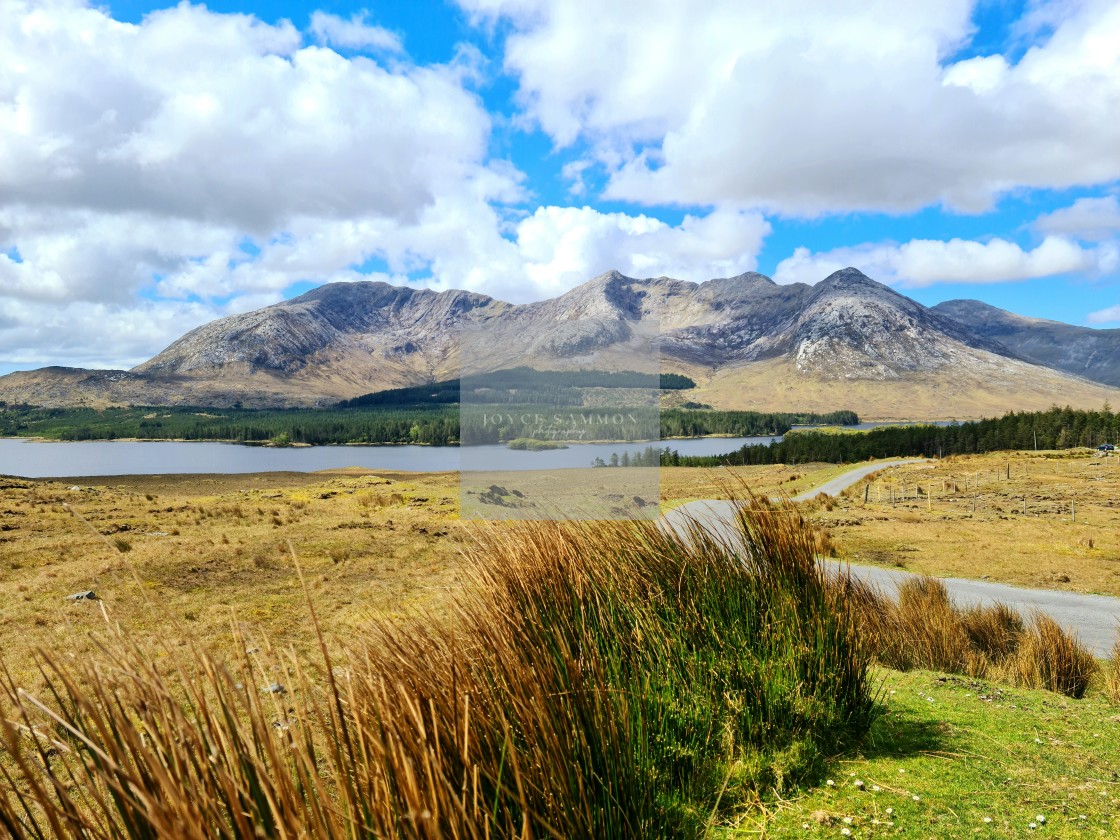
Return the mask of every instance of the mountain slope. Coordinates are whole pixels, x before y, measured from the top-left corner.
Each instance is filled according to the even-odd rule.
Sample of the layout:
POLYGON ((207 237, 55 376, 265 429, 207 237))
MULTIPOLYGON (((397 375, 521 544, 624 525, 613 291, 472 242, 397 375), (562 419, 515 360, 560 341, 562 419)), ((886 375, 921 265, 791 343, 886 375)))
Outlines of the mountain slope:
POLYGON ((866 416, 917 417, 970 417, 1060 403, 1096 407, 1120 392, 1038 364, 1007 343, 982 319, 967 320, 960 307, 927 308, 850 268, 814 284, 779 285, 759 273, 695 283, 667 278, 633 279, 611 271, 553 299, 518 306, 464 291, 435 292, 368 282, 326 285, 290 301, 212 322, 188 333, 147 362, 126 373, 55 368, 0 377, 0 399, 49 405, 84 404, 320 405, 378 390, 456 377, 464 363, 470 373, 529 364, 547 368, 633 367, 634 359, 650 358, 659 343, 663 370, 691 375, 702 387, 689 397, 727 408, 814 409, 850 408, 866 416))
POLYGON ((1101 330, 1075 326, 1054 321, 1024 317, 974 300, 952 300, 934 306, 933 311, 964 326, 987 338, 999 342, 1023 358, 1082 377, 1113 386, 1120 386, 1120 329, 1101 330))
POLYGON ((905 421, 967 419, 1001 416, 1009 411, 1043 411, 1056 404, 1098 410, 1107 400, 1116 407, 1120 391, 1021 361, 994 356, 1000 362, 956 371, 950 376, 938 371, 916 371, 892 380, 842 379, 808 375, 798 370, 791 360, 779 358, 725 368, 695 389, 683 393, 683 398, 730 410, 827 412, 841 408, 855 410, 864 420, 905 421))
POLYGON ((922 371, 957 370, 990 362, 989 356, 1011 356, 1005 348, 935 314, 925 307, 870 279, 854 269, 846 269, 835 273, 816 285, 795 321, 787 331, 775 339, 783 355, 792 356, 799 371, 815 373, 829 379, 897 380, 909 374, 922 371))
POLYGON ((304 380, 318 381, 328 369, 332 378, 367 385, 373 372, 382 379, 407 384, 448 372, 448 352, 455 343, 454 329, 467 317, 484 324, 511 307, 482 295, 459 291, 442 292, 396 287, 382 282, 325 285, 294 299, 245 314, 226 317, 194 329, 147 362, 135 367, 134 373, 156 377, 271 374, 283 376, 294 384, 304 380))

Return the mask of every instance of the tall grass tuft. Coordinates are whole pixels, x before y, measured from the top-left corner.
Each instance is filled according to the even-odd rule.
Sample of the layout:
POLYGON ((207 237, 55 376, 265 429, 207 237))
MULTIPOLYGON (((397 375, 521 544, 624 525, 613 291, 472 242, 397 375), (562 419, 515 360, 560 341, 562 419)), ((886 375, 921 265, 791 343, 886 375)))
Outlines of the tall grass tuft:
POLYGON ((1007 671, 1012 681, 1020 685, 1043 688, 1077 698, 1082 698, 1099 666, 1092 655, 1076 638, 1068 634, 1053 618, 1035 611, 1014 657, 1008 663, 1007 671))
POLYGON ((857 742, 870 724, 875 705, 865 652, 850 605, 814 557, 815 536, 795 513, 758 501, 740 514, 738 533, 729 545, 693 527, 683 536, 648 523, 538 523, 478 529, 468 553, 470 583, 451 620, 377 624, 336 652, 320 639, 319 661, 307 664, 292 654, 265 662, 255 654, 222 664, 203 651, 155 656, 176 648, 110 635, 102 656, 86 662, 43 653, 44 697, 31 697, 5 673, 0 690, 0 825, 14 837, 383 837, 420 838, 697 836, 726 810, 771 789, 783 789, 819 771, 823 759, 857 742))
POLYGON ((991 662, 1001 662, 1014 654, 1019 647, 1025 627, 1022 617, 1012 608, 1002 603, 997 603, 991 606, 974 606, 964 610, 961 614, 961 623, 973 649, 991 662))
POLYGON ((1109 662, 1104 674, 1104 690, 1113 703, 1120 703, 1120 631, 1119 629, 1111 650, 1109 662))
POLYGON ((968 636, 943 581, 923 576, 906 579, 898 588, 898 601, 896 617, 896 643, 904 647, 916 666, 928 669, 957 673, 968 673, 975 669, 971 656, 972 650, 968 636))
POLYGON ((901 671, 920 668, 1002 680, 1025 687, 1046 689, 1080 699, 1099 667, 1091 654, 1078 639, 1045 614, 1034 613, 1028 625, 1016 611, 1005 604, 975 605, 962 609, 953 603, 943 582, 929 577, 908 578, 898 586, 897 599, 891 598, 877 588, 843 576, 839 582, 858 617, 862 634, 878 662, 901 671))

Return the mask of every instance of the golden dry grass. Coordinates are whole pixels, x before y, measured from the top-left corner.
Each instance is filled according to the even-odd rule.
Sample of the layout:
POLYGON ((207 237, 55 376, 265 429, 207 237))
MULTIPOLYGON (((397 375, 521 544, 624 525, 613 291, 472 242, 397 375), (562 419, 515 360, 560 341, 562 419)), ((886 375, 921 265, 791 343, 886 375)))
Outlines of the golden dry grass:
MULTIPOLYGON (((183 636, 231 646, 230 621, 235 618, 246 632, 305 647, 309 639, 286 540, 294 541, 329 631, 347 634, 369 617, 444 610, 447 593, 461 586, 458 476, 342 471, 316 474, 278 473, 243 476, 142 476, 73 483, 0 479, 0 643, 14 668, 27 667, 30 648, 65 645, 79 655, 89 649, 88 630, 102 621, 94 603, 67 603, 66 595, 91 588, 104 598, 113 618, 141 632, 177 620, 183 636)), ((919 573, 990 579, 1031 586, 1120 595, 1120 458, 1102 459, 1083 454, 1031 453, 952 458, 935 463, 889 470, 873 480, 866 505, 861 483, 828 507, 810 503, 806 511, 824 530, 833 552, 854 562, 899 566, 919 573), (889 502, 889 487, 907 488, 908 499, 889 502), (1071 500, 1076 506, 1076 523, 1068 513, 1071 500)), ((663 468, 660 475, 663 509, 695 498, 718 498, 738 482, 761 495, 798 494, 847 469, 832 464, 718 469, 663 468)))
POLYGON ((881 664, 901 670, 924 669, 998 680, 1014 685, 1043 689, 1077 698, 1082 697, 1101 672, 1092 654, 1078 639, 1042 612, 1033 612, 1027 622, 1013 609, 1002 603, 962 608, 955 604, 942 580, 916 575, 899 584, 896 599, 857 579, 840 578, 847 598, 859 616, 862 637, 881 664))
MULTIPOLYGON (((109 611, 135 637, 153 636, 144 654, 165 673, 196 642, 223 661, 246 659, 245 648, 265 637, 297 654, 266 657, 273 671, 252 676, 263 684, 274 676, 309 697, 313 683, 297 672, 315 642, 304 595, 287 549, 289 539, 300 556, 312 598, 329 637, 359 651, 388 639, 369 635, 367 619, 415 615, 418 610, 449 620, 450 593, 461 591, 468 576, 459 554, 466 538, 458 522, 458 476, 343 471, 317 474, 112 478, 99 485, 0 479, 0 647, 17 683, 41 694, 44 681, 31 670, 30 649, 53 650, 62 675, 90 674, 101 657, 89 633, 103 625, 98 603, 65 601, 69 593, 93 587, 109 611)), ((992 577, 1045 568, 1047 555, 1036 548, 1047 527, 1068 527, 1104 567, 1118 555, 1112 536, 1120 468, 1097 463, 1088 453, 1061 459, 1030 453, 1010 458, 1012 478, 1006 479, 1007 457, 951 458, 931 466, 894 470, 900 485, 925 482, 926 495, 890 503, 864 498, 862 485, 830 505, 811 503, 801 510, 832 533, 816 542, 817 550, 832 541, 840 554, 851 554, 858 545, 878 546, 887 562, 889 547, 875 541, 900 537, 919 550, 894 552, 913 570, 955 561, 951 548, 962 525, 975 526, 992 545, 991 555, 970 547, 967 557, 992 577), (1065 490, 1078 496, 1078 523, 1049 522, 1043 505, 1053 506, 1058 521, 1065 490), (1014 562, 998 563, 998 551, 1018 539, 1026 543, 1014 562), (1027 487, 1026 514, 1010 509, 1027 487), (941 480, 940 489, 929 499, 929 483, 941 480)), ((809 467, 738 468, 730 473, 765 495, 784 489, 790 496, 845 470, 828 464, 809 467)), ((662 496, 719 497, 731 478, 727 471, 667 469, 662 472, 662 496)), ((959 621, 971 644, 984 650, 1005 648, 1008 629, 998 616, 964 614, 959 621)), ((1061 688, 1055 669, 1041 669, 1028 641, 1021 681, 1061 688)), ((261 697, 253 727, 272 732, 272 695, 261 697)), ((380 655, 419 667, 418 659, 383 646, 380 655)), ((1092 578, 1088 566, 1065 582, 1071 589, 1092 578)), ((916 606, 924 616, 936 593, 916 606)), ((1120 684, 1112 669, 1108 685, 1120 684)), ((371 694, 383 684, 370 680, 371 694)))
POLYGON ((164 655, 164 640, 103 632, 104 648, 73 662, 63 649, 43 655, 46 690, 28 692, 0 668, 0 825, 14 837, 403 837, 698 837, 766 791, 781 792, 820 774, 824 760, 858 742, 875 717, 875 691, 852 611, 815 559, 812 536, 797 512, 760 504, 739 518, 741 541, 736 552, 698 530, 682 536, 651 523, 501 523, 473 529, 464 560, 468 584, 456 602, 455 621, 372 621, 361 635, 329 643, 317 631, 318 598, 301 586, 308 632, 320 643, 317 656, 239 653, 215 659, 201 645, 164 655))
POLYGON ((812 505, 814 520, 828 531, 840 557, 855 563, 893 566, 924 574, 992 580, 1025 586, 1120 596, 1120 457, 1101 458, 1084 449, 1068 453, 1028 452, 956 457, 888 470, 871 479, 864 503, 865 483, 857 484, 828 506, 812 505))
POLYGON ((0 646, 13 669, 29 668, 28 652, 35 647, 65 648, 79 656, 90 650, 88 631, 103 621, 95 602, 67 602, 67 595, 84 590, 95 590, 115 620, 140 635, 160 630, 165 638, 196 639, 222 650, 233 644, 230 621, 236 619, 247 636, 305 649, 310 640, 305 608, 286 542, 292 540, 328 631, 344 636, 367 619, 442 608, 447 592, 459 588, 458 478, 455 474, 342 473, 110 478, 99 484, 83 478, 79 489, 67 482, 0 479, 0 646))
POLYGON ((790 466, 785 465, 724 467, 715 469, 684 467, 661 467, 660 472, 661 494, 664 511, 693 500, 726 498, 729 492, 738 493, 748 490, 759 495, 771 497, 794 496, 819 485, 850 469, 850 465, 840 466, 832 464, 813 463, 790 466))
POLYGON ((967 375, 930 372, 911 374, 899 380, 830 379, 799 371, 791 360, 775 359, 720 369, 715 375, 703 370, 683 369, 699 383, 698 389, 688 391, 688 398, 722 409, 748 409, 760 411, 784 411, 789 410, 825 412, 841 409, 854 410, 864 419, 886 420, 973 419, 1003 415, 1007 411, 1045 410, 1056 404, 1095 410, 1108 400, 1115 404, 1120 397, 1120 390, 1084 380, 1078 380, 1044 368, 1016 364, 1011 371, 995 369, 967 375))

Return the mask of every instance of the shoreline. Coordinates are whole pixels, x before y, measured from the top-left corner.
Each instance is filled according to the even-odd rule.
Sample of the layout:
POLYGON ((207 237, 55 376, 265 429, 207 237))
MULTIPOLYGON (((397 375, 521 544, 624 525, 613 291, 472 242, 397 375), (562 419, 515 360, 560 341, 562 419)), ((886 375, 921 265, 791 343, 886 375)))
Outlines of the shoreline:
MULTIPOLYGON (((399 447, 412 446, 432 448, 461 448, 459 444, 438 445, 421 442, 352 442, 323 444, 295 443, 280 445, 265 441, 241 441, 229 439, 139 438, 124 437, 108 438, 91 438, 79 440, 64 440, 39 436, 0 436, 0 441, 7 440, 60 444, 89 443, 216 443, 254 448, 286 449, 332 447, 399 447)), ((755 435, 721 433, 709 435, 664 437, 654 440, 630 440, 626 441, 596 440, 563 441, 567 445, 605 445, 610 444, 624 446, 643 444, 652 445, 668 441, 756 438, 780 438, 786 433, 770 433, 755 435)), ((486 445, 505 445, 499 443, 486 445)))

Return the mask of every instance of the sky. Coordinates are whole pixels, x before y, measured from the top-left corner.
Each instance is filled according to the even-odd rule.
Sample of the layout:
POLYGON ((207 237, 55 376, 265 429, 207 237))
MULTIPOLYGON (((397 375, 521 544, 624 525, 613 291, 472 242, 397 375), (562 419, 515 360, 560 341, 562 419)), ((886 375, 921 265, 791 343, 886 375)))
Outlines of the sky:
POLYGON ((849 265, 927 305, 955 298, 977 299, 1025 315, 1100 328, 1120 328, 1120 4, 1114 0, 784 0, 780 3, 725 0, 322 0, 318 3, 217 0, 206 5, 128 0, 95 4, 72 0, 0 0, 0 373, 51 365, 126 369, 153 355, 186 331, 215 318, 274 304, 327 282, 375 280, 437 290, 465 288, 517 303, 555 296, 605 271, 697 281, 759 270, 779 283, 816 282, 849 265))

